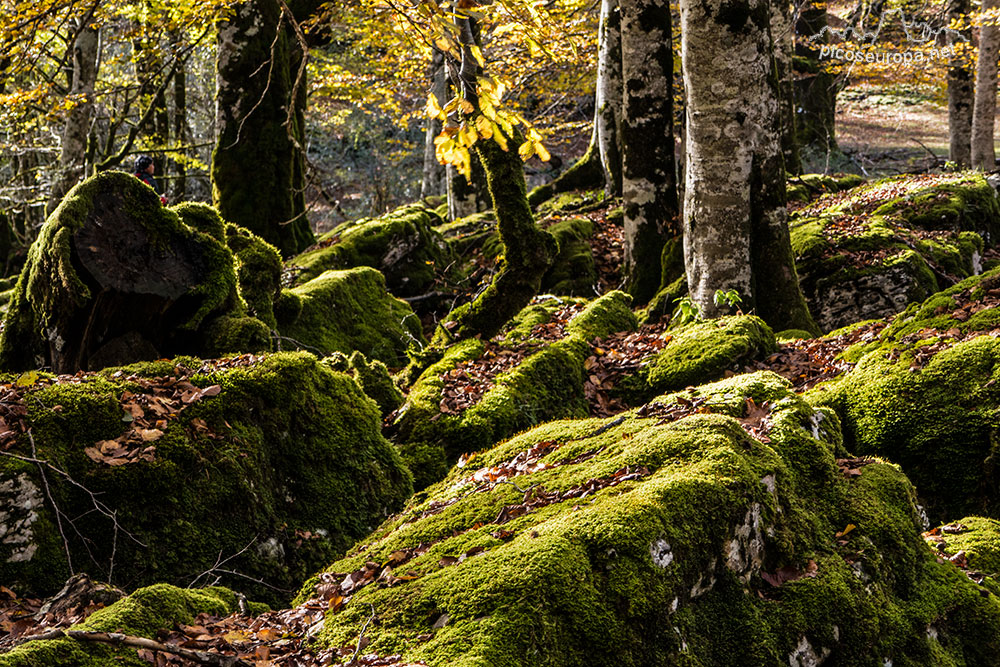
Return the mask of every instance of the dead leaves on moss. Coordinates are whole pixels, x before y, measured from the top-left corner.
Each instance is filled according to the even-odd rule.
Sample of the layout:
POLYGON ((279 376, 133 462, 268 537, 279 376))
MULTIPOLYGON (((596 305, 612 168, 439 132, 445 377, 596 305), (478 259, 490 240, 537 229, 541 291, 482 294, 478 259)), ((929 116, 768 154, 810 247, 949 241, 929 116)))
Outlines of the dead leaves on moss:
POLYGON ((584 393, 589 405, 591 415, 597 417, 613 416, 627 408, 620 399, 614 396, 615 390, 623 378, 637 372, 640 367, 663 349, 672 338, 665 335, 667 323, 645 325, 635 332, 622 332, 591 341, 591 354, 584 362, 585 378, 584 393))

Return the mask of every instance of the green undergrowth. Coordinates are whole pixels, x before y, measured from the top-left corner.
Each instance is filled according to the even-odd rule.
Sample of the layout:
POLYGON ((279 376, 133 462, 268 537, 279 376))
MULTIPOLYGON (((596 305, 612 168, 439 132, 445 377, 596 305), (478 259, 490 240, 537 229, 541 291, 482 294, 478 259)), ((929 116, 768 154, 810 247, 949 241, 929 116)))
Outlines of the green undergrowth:
POLYGON ((441 224, 441 220, 435 212, 418 204, 401 207, 378 218, 365 218, 344 223, 319 238, 316 246, 287 261, 288 266, 299 271, 295 281, 301 285, 320 276, 324 272, 331 269, 340 270, 363 266, 371 267, 381 271, 390 290, 398 296, 414 296, 429 291, 438 280, 451 275, 455 257, 448 243, 434 227, 441 224))
POLYGON ((792 214, 790 222, 791 240, 801 284, 814 316, 826 331, 860 320, 893 314, 980 270, 979 263, 988 241, 992 243, 1000 230, 1000 208, 995 191, 981 174, 964 173, 947 176, 899 176, 863 184, 847 192, 825 196, 792 214))
POLYGON ((786 188, 788 200, 806 202, 822 194, 845 191, 863 184, 866 180, 862 176, 855 174, 834 174, 830 175, 813 173, 815 174, 804 174, 788 178, 786 188))
POLYGON ((379 360, 393 367, 406 364, 406 350, 412 345, 422 346, 425 342, 419 319, 407 303, 387 293, 384 276, 376 270, 366 266, 342 271, 328 271, 305 283, 284 291, 275 309, 283 347, 298 347, 323 355, 335 352, 349 353, 360 351, 370 358, 379 360))
MULTIPOLYGON (((238 610, 237 595, 228 589, 217 587, 202 589, 183 589, 163 584, 158 584, 139 590, 108 607, 95 612, 83 623, 75 625, 69 629, 94 632, 114 632, 156 640, 157 631, 170 631, 180 624, 192 624, 198 614, 204 613, 219 616, 225 616, 238 610)), ((120 648, 107 644, 64 639, 29 642, 20 646, 7 653, 0 653, 0 667, 107 667, 111 665, 146 667, 150 662, 140 659, 136 649, 120 648)), ((258 613, 266 609, 262 604, 251 604, 251 610, 258 613)))
MULTIPOLYGON (((445 382, 442 376, 456 368, 458 364, 477 360, 484 352, 484 343, 475 338, 452 345, 438 361, 426 369, 411 387, 407 400, 393 425, 393 438, 414 474, 416 487, 420 488, 440 479, 460 455, 485 448, 519 431, 550 419, 570 416, 579 417, 588 414, 583 389, 585 360, 590 354, 589 341, 615 332, 633 330, 636 326, 635 318, 629 308, 629 298, 622 292, 612 292, 594 301, 566 325, 566 337, 533 350, 518 366, 497 376, 479 402, 458 414, 441 414, 442 392, 445 382)), ((560 302, 551 299, 546 306, 529 306, 506 328, 507 341, 518 342, 528 336, 533 325, 545 323, 560 302)))
MULTIPOLYGON (((381 522, 386 513, 401 506, 411 491, 411 478, 394 448, 380 434, 380 411, 349 376, 331 371, 307 353, 281 353, 242 367, 216 371, 191 358, 143 364, 29 389, 25 400, 32 437, 21 436, 10 453, 47 460, 99 497, 105 512, 96 511, 90 495, 50 469, 43 481, 36 466, 8 457, 0 457, 0 490, 4 507, 12 508, 0 522, 0 581, 16 589, 42 593, 58 589, 69 570, 55 514, 43 491, 46 480, 56 505, 66 512, 62 524, 76 568, 84 567, 98 577, 113 575, 113 582, 128 589, 158 581, 186 586, 221 558, 228 558, 226 569, 246 576, 221 575, 224 582, 259 599, 279 601, 314 570, 381 522), (84 450, 129 431, 131 416, 123 410, 125 392, 143 393, 145 382, 132 377, 161 378, 191 373, 191 381, 201 388, 219 384, 221 392, 190 405, 176 417, 162 421, 148 444, 155 446, 153 462, 135 461, 115 466, 92 460, 84 450), (256 585, 245 576, 263 580, 267 586, 256 585), (116 511, 118 527, 107 516, 116 511)), ((147 406, 148 430, 157 417, 147 406)))
MULTIPOLYGON (((335 583, 370 562, 389 564, 402 581, 370 584, 354 592, 343 610, 329 612, 318 641, 331 646, 354 645, 363 626, 370 653, 448 666, 677 665, 806 665, 830 659, 841 665, 989 665, 1000 650, 1000 604, 949 563, 938 563, 921 538, 922 525, 913 487, 895 466, 873 459, 853 478, 840 473, 835 459, 845 456, 837 417, 830 409, 810 407, 778 376, 762 371, 656 399, 663 409, 680 410, 682 419, 641 418, 630 412, 622 418, 549 422, 466 459, 326 570, 335 583), (747 412, 748 401, 770 408, 765 422, 747 412), (750 436, 737 420, 746 417, 764 433, 761 439, 750 436), (682 413, 693 401, 702 407, 698 414, 682 413)), ((316 595, 317 577, 303 587, 299 600, 316 595)))

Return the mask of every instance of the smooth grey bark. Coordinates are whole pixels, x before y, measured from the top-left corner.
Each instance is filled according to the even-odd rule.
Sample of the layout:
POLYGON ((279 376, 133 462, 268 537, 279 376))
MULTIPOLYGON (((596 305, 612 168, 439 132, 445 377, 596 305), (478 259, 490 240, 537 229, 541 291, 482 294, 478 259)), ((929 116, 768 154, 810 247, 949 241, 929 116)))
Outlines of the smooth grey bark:
MULTIPOLYGON (((447 193, 446 168, 437 160, 434 140, 442 132, 442 122, 436 118, 428 118, 425 136, 425 143, 421 189, 421 197, 428 197, 439 196, 447 193)), ((430 69, 431 84, 430 93, 436 98, 438 105, 442 107, 446 104, 448 88, 444 54, 436 48, 433 53, 430 69)))
POLYGON ((792 8, 788 0, 771 0, 771 33, 774 46, 773 50, 778 89, 780 116, 780 136, 786 171, 798 175, 802 170, 797 138, 794 87, 794 75, 792 66, 794 51, 794 27, 792 21, 792 8))
POLYGON ((604 175, 606 194, 610 197, 622 196, 622 158, 621 135, 623 86, 622 77, 621 16, 619 0, 602 0, 598 40, 599 48, 595 101, 594 140, 597 146, 604 175))
MULTIPOLYGON (((978 170, 992 170, 995 165, 994 130, 996 108, 997 66, 998 52, 1000 52, 1000 28, 991 25, 981 27, 976 71, 974 104, 971 128, 971 159, 972 167, 978 170)), ((983 0, 981 9, 985 12, 1000 7, 998 0, 983 0)))
POLYGON ((672 33, 670 7, 668 0, 621 0, 621 27, 623 106, 621 134, 623 151, 622 188, 624 204, 624 263, 628 289, 637 304, 646 303, 658 291, 661 275, 660 260, 665 242, 681 233, 676 221, 678 209, 677 203, 672 108, 673 60, 671 42, 672 33))
POLYGON ((62 136, 58 179, 53 185, 48 207, 49 211, 53 210, 67 192, 88 174, 90 166, 86 164, 87 142, 94 113, 94 94, 99 65, 100 39, 99 31, 90 25, 93 15, 89 14, 80 19, 73 28, 77 34, 72 46, 72 79, 69 94, 76 99, 76 105, 68 112, 62 136))
MULTIPOLYGON (((949 159, 961 167, 968 167, 971 163, 971 146, 972 116, 974 100, 974 81, 972 68, 968 52, 963 52, 951 58, 947 78, 949 121, 949 159)), ((947 14, 949 21, 962 17, 970 12, 971 4, 969 0, 952 0, 948 3, 947 14)), ((947 43, 954 48, 963 42, 950 34, 947 43)), ((965 30, 961 32, 968 42, 971 42, 971 30, 965 30)))
POLYGON ((705 317, 716 317, 727 312, 713 303, 716 290, 737 290, 744 310, 754 309, 775 329, 800 328, 816 331, 799 288, 788 234, 776 78, 771 57, 770 12, 767 0, 681 0, 682 59, 686 94, 687 145, 684 217, 684 251, 689 293, 705 317))

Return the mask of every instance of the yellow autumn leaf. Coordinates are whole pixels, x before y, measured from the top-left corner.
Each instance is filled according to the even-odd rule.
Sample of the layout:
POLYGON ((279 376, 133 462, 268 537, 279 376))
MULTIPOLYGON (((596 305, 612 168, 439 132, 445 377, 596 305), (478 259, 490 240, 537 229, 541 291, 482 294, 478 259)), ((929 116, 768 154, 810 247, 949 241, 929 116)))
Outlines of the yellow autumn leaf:
POLYGON ((526 141, 520 146, 518 151, 520 156, 523 161, 527 161, 534 153, 534 146, 531 141, 526 141))

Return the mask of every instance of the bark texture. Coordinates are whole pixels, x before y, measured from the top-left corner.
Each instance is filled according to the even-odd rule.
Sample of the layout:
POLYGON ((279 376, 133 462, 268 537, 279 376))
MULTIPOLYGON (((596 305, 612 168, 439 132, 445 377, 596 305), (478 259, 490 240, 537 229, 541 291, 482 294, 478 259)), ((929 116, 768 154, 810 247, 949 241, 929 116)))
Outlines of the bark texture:
POLYGON ((304 80, 296 92, 295 83, 303 55, 280 3, 275 0, 253 0, 239 4, 218 31, 216 120, 217 144, 213 153, 212 174, 214 200, 223 218, 250 229, 277 247, 286 256, 300 251, 312 243, 313 238, 304 210, 304 161, 301 148, 303 129, 304 80))
MULTIPOLYGON (((989 171, 995 167, 994 126, 996 109, 997 61, 1000 50, 1000 27, 989 25, 981 27, 975 82, 975 94, 971 130, 971 162, 974 169, 989 171)), ((983 0, 982 7, 984 12, 1000 7, 998 0, 983 0)))
POLYGON ((754 308, 776 330, 791 328, 816 330, 799 289, 787 228, 783 165, 778 128, 777 82, 771 58, 770 13, 767 0, 713 0, 709 2, 681 1, 682 54, 687 105, 687 144, 684 232, 684 255, 690 295, 706 318, 718 316, 727 312, 713 303, 716 290, 737 290, 744 310, 754 308))
POLYGON ((794 51, 793 39, 794 31, 792 20, 792 8, 787 0, 774 0, 771 4, 771 31, 773 43, 774 64, 777 81, 780 116, 779 132, 786 171, 795 174, 801 174, 802 168, 799 151, 796 124, 794 85, 794 76, 792 66, 794 51))
MULTIPOLYGON (((969 53, 962 45, 971 46, 971 30, 966 30, 961 33, 969 41, 965 42, 949 35, 948 44, 959 50, 959 54, 951 58, 947 78, 949 122, 949 159, 964 168, 971 165, 971 132, 974 97, 974 80, 969 53)), ((970 0, 952 0, 948 3, 947 14, 949 21, 960 18, 971 10, 970 0)))
MULTIPOLYGON (((445 166, 439 163, 436 157, 436 148, 433 140, 442 132, 442 122, 435 117, 427 120, 421 189, 421 197, 430 197, 443 195, 447 193, 446 172, 445 166)), ((437 100, 438 104, 442 107, 446 104, 448 90, 444 55, 441 51, 434 49, 430 70, 431 92, 437 100)))
POLYGON ((837 86, 835 77, 824 70, 818 58, 820 46, 827 41, 826 34, 818 43, 812 43, 808 38, 819 34, 827 25, 826 3, 807 2, 798 14, 798 18, 795 24, 795 32, 801 37, 796 44, 796 51, 794 83, 796 106, 796 135, 800 149, 808 148, 825 153, 836 149, 835 130, 835 113, 837 86))
POLYGON ((611 197, 622 196, 622 153, 621 140, 622 100, 623 94, 622 79, 621 14, 618 0, 603 0, 599 26, 599 54, 595 101, 595 130, 601 165, 603 169, 606 194, 611 197))
POLYGON ((621 5, 621 28, 623 103, 622 139, 623 153, 622 185, 624 204, 624 260, 628 289, 638 304, 645 303, 654 296, 660 285, 660 259, 664 243, 681 232, 676 222, 677 205, 672 108, 673 61, 671 43, 671 18, 669 2, 665 0, 622 0, 621 5))
POLYGON ((72 77, 70 92, 77 104, 68 112, 63 134, 59 164, 59 177, 53 187, 48 208, 50 213, 70 189, 87 175, 89 168, 86 160, 87 142, 94 113, 94 93, 99 64, 99 52, 100 40, 99 31, 90 26, 91 15, 82 18, 76 28, 77 32, 72 49, 72 77))

